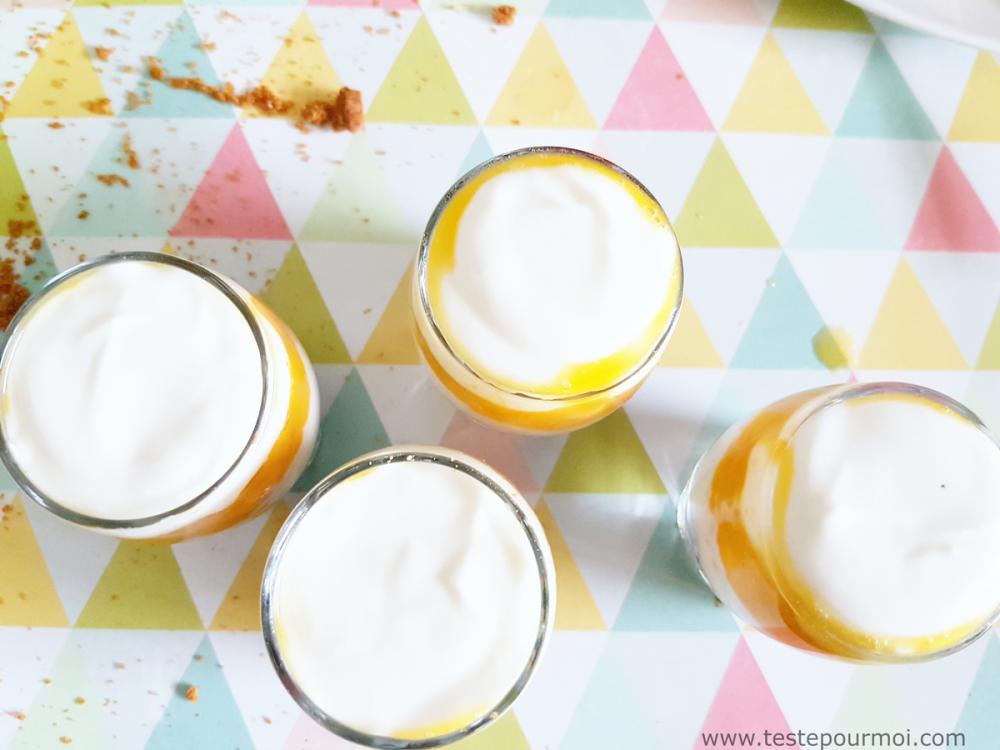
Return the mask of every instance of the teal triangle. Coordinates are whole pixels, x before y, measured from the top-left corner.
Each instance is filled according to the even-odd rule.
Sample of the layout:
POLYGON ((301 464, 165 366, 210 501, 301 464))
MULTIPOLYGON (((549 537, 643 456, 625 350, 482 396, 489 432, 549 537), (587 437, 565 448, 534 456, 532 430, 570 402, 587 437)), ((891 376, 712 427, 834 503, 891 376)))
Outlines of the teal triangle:
POLYGON ((352 370, 321 424, 319 441, 312 461, 298 481, 295 488, 301 491, 306 491, 339 466, 362 454, 389 446, 390 442, 357 369, 352 370))
POLYGON ((811 341, 825 324, 786 256, 782 254, 766 288, 764 295, 758 306, 731 362, 730 367, 756 369, 785 369, 822 368, 823 364, 817 359, 811 341))
POLYGON ((938 134, 913 94, 887 50, 880 40, 876 40, 837 130, 836 136, 931 140, 938 139, 938 134))
POLYGON ((51 278, 59 272, 47 243, 43 241, 41 247, 33 253, 34 262, 29 266, 24 267, 20 273, 21 277, 20 282, 30 293, 34 294, 51 278))
POLYGON ((127 131, 114 127, 99 149, 84 175, 72 191, 72 196, 60 211, 49 234, 53 236, 126 237, 163 236, 166 232, 154 207, 154 195, 147 181, 147 174, 141 170, 129 168, 123 161, 123 144, 127 131), (98 179, 98 175, 117 175, 128 181, 128 186, 118 184, 106 185, 98 179))
POLYGON ((642 0, 552 0, 546 10, 546 16, 554 16, 586 19, 593 18, 651 19, 647 6, 642 0))
POLYGON ((146 745, 144 750, 176 750, 180 748, 225 748, 229 750, 253 750, 254 746, 239 709, 234 699, 207 634, 203 638, 169 702, 165 711, 146 745), (189 686, 196 686, 198 693, 198 701, 189 700, 184 694, 189 686))
POLYGON ((718 602, 701 578, 690 554, 677 529, 675 505, 669 501, 651 539, 613 627, 614 631, 733 631, 737 629, 734 620, 718 602))
POLYGON ((9 473, 4 465, 0 462, 0 492, 15 492, 18 490, 18 486, 9 473))
POLYGON ((1000 670, 1000 643, 991 631, 986 636, 990 641, 985 653, 956 727, 957 731, 964 733, 966 739, 965 746, 971 748, 981 748, 993 747, 1000 736, 1000 670))
POLYGON ((844 142, 833 139, 820 174, 815 183, 790 239, 786 246, 794 248, 875 249, 895 250, 901 247, 906 237, 894 231, 880 215, 878 202, 871 199, 870 176, 865 171, 865 165, 859 162, 856 154, 843 147, 844 142))
MULTIPOLYGON (((150 103, 122 112, 123 117, 187 117, 230 118, 234 117, 232 106, 217 102, 208 96, 194 91, 175 89, 162 82, 153 80, 147 74, 134 93, 141 99, 150 96, 150 103)), ((171 25, 171 29, 156 55, 168 77, 197 77, 209 85, 216 86, 220 83, 208 57, 201 47, 201 40, 189 15, 185 12, 171 25)))
POLYGON ((460 177, 481 163, 491 158, 494 154, 482 131, 480 131, 472 145, 459 170, 457 177, 460 177))

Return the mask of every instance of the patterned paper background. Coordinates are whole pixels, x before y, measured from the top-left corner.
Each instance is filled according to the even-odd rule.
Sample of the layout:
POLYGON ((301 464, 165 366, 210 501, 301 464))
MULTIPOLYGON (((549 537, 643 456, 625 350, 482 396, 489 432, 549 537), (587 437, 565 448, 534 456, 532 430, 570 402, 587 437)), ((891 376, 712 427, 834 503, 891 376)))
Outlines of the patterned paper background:
MULTIPOLYGON (((6 101, 0 129, 0 234, 11 220, 37 223, 5 253, 42 241, 23 277, 33 289, 58 269, 113 249, 165 250, 208 263, 262 294, 301 336, 321 378, 324 418, 320 451, 300 490, 354 454, 396 442, 443 443, 483 456, 509 475, 536 507, 549 533, 558 568, 557 630, 542 669, 514 712, 462 750, 696 748, 703 729, 964 731, 973 750, 1000 744, 1000 644, 993 634, 957 656, 916 667, 860 667, 803 655, 740 628, 698 582, 677 543, 672 502, 694 460, 728 422, 789 391, 854 377, 908 379, 962 398, 1000 430, 1000 63, 997 56, 907 31, 840 3, 800 0, 525 0, 512 27, 494 28, 484 6, 403 0, 132 0, 42 0, 0 9, 0 90, 6 101), (644 179, 674 220, 684 249, 688 296, 664 362, 624 410, 569 438, 522 439, 481 428, 454 411, 429 380, 410 338, 405 283, 419 233, 436 199, 463 170, 496 152, 536 143, 575 145, 608 156, 644 179), (300 132, 286 119, 257 117, 147 79, 143 57, 157 54, 170 74, 269 86, 299 102, 350 85, 363 91, 369 123, 364 133, 300 132), (848 365, 831 372, 815 355, 825 339, 848 365), (94 115, 83 104, 107 96, 114 116, 94 115), (126 134, 138 153, 138 170, 122 157, 126 134), (120 173, 130 186, 104 186, 97 174, 120 173), (107 62, 96 59, 95 46, 114 48, 107 62), (151 101, 130 112, 128 94, 151 101)), ((167 547, 123 543, 70 528, 21 500, 6 477, 0 538, 0 747, 174 750, 343 748, 295 708, 265 660, 257 619, 257 592, 263 560, 287 507, 218 536, 167 547), (183 699, 187 684, 199 686, 199 702, 183 699)))

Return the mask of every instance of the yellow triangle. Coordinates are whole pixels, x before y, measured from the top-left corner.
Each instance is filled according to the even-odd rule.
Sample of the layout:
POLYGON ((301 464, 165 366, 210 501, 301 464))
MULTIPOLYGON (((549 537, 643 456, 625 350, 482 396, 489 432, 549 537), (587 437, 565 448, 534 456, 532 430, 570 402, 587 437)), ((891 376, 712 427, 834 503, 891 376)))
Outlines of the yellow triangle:
POLYGON ((358 364, 383 364, 404 365, 421 363, 420 355, 414 337, 414 324, 412 319, 411 302, 412 264, 404 273, 381 317, 358 359, 358 364))
POLYGON ((99 6, 104 7, 113 6, 136 5, 141 6, 164 5, 179 5, 183 4, 183 0, 76 0, 73 7, 78 7, 99 6))
POLYGON ((350 356, 316 283, 298 247, 294 246, 285 258, 275 277, 269 282, 260 296, 263 302, 273 309, 295 333, 313 363, 342 364, 351 362, 350 356))
POLYGON ((978 53, 947 138, 955 140, 986 141, 1000 141, 1000 63, 989 53, 982 51, 978 53))
POLYGON ((595 424, 571 434, 567 440, 546 485, 546 492, 587 493, 665 493, 666 489, 625 411, 620 409, 595 424))
POLYGON ((79 628, 141 629, 173 630, 201 630, 202 623, 170 546, 161 543, 122 540, 75 624, 79 628))
POLYGON ((19 499, 0 494, 0 505, 4 510, 0 511, 0 626, 41 627, 68 627, 68 620, 49 573, 45 560, 37 543, 29 520, 19 499))
POLYGON ((11 151, 4 135, 0 132, 0 233, 9 232, 9 222, 31 222, 30 226, 22 230, 22 235, 36 236, 41 234, 35 214, 11 151))
POLYGON ((71 13, 67 13, 18 90, 6 111, 6 117, 90 117, 98 115, 86 107, 86 102, 94 102, 107 97, 99 77, 92 65, 79 30, 71 13))
POLYGON ((421 16, 391 68, 369 108, 366 118, 371 122, 396 122, 434 124, 476 124, 475 116, 426 17, 421 16))
POLYGON ((171 244, 167 241, 165 242, 160 251, 161 253, 174 256, 178 256, 176 251, 171 244))
POLYGON ((773 27, 842 31, 873 32, 872 26, 861 9, 842 0, 782 0, 772 21, 773 27))
POLYGON ((493 107, 485 124, 502 126, 519 125, 529 127, 596 128, 594 120, 544 23, 539 23, 533 33, 493 107))
MULTIPOLYGON (((296 110, 312 100, 329 97, 337 92, 343 85, 327 56, 317 33, 304 10, 290 29, 282 45, 261 82, 281 97, 294 102, 296 110)), ((247 111, 253 117, 261 113, 247 111)))
POLYGON ((709 337, 688 297, 684 297, 673 332, 659 363, 659 367, 697 367, 701 368, 722 367, 726 366, 709 337))
POLYGON ((675 223, 675 229, 682 246, 729 247, 779 247, 778 242, 722 141, 716 139, 675 223))
POLYGON ((606 630, 607 626, 579 569, 556 521, 543 498, 534 509, 543 527, 552 552, 555 567, 556 589, 556 603, 555 628, 561 630, 606 630))
POLYGON ((278 503, 262 528, 249 553, 232 583, 210 626, 211 630, 252 631, 260 630, 260 594, 263 572, 267 557, 275 538, 290 510, 284 503, 278 503))
POLYGON ((513 711, 509 711, 499 719, 485 729, 464 740, 458 742, 450 746, 451 750, 531 750, 531 747, 513 711))
POLYGON ((871 330, 859 358, 859 367, 867 369, 965 369, 967 364, 909 263, 903 258, 899 263, 880 306, 871 330))
POLYGON ((829 131, 772 34, 768 33, 763 42, 724 124, 724 131, 781 132, 804 134, 828 134, 829 131))
POLYGON ((989 330, 987 334, 976 366, 978 369, 991 370, 1000 370, 1000 304, 998 304, 997 309, 989 330))

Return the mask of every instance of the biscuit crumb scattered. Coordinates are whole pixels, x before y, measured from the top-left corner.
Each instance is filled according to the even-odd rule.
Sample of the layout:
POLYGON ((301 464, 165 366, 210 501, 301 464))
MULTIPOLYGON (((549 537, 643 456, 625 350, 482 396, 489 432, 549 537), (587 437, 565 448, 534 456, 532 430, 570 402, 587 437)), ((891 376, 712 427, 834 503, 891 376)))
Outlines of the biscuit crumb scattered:
POLYGON ((77 219, 81 220, 85 220, 89 218, 89 211, 85 210, 81 210, 77 215, 77 219))
POLYGON ((95 56, 101 61, 104 62, 108 61, 111 55, 114 51, 114 48, 109 48, 101 46, 96 46, 94 49, 95 56))
POLYGON ((188 701, 195 702, 199 700, 199 691, 197 685, 189 685, 185 692, 185 697, 188 701))
POLYGON ((46 124, 51 129, 61 129, 65 127, 61 122, 53 121, 46 124))
POLYGON ((86 703, 86 701, 83 697, 79 696, 78 696, 74 699, 74 703, 77 705, 82 705, 86 703))
POLYGON ((126 134, 123 140, 122 148, 128 166, 132 169, 140 169, 140 164, 137 154, 133 148, 131 136, 130 134, 126 134))
POLYGON ((495 24, 500 25, 510 25, 514 23, 517 10, 515 6, 508 5, 493 6, 492 13, 492 19, 495 24))
POLYGON ((130 185, 129 181, 120 175, 112 173, 106 174, 97 174, 96 179, 107 187, 112 187, 117 184, 121 185, 124 187, 129 187, 130 185))
POLYGON ((304 106, 300 114, 299 125, 300 129, 305 129, 309 126, 315 126, 319 127, 328 126, 336 131, 348 130, 352 132, 356 132, 362 129, 364 124, 363 104, 360 91, 345 86, 341 88, 334 100, 316 100, 304 106))
POLYGON ((102 97, 92 100, 83 102, 84 108, 94 114, 99 115, 113 116, 110 99, 106 97, 102 97))
POLYGON ((30 295, 27 289, 19 283, 19 276, 14 270, 13 259, 8 258, 0 261, 0 330, 5 330, 17 312, 30 295))
POLYGON ((68 737, 64 736, 60 736, 59 740, 61 744, 67 745, 72 743, 72 739, 68 737))

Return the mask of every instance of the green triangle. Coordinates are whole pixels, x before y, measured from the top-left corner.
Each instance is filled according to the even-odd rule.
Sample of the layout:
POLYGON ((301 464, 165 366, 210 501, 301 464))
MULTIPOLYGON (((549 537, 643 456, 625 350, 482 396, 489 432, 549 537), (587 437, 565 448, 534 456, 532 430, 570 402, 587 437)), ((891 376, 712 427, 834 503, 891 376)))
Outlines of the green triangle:
POLYGON ((721 140, 716 139, 674 225, 681 246, 730 247, 778 247, 779 243, 756 203, 745 182, 721 140))
POLYGON ((311 463, 296 484, 296 490, 307 491, 329 473, 344 463, 362 454, 389 446, 390 441, 359 374, 356 369, 352 369, 339 393, 323 419, 320 429, 320 438, 311 463))
POLYGON ((8 750, 36 750, 40 748, 99 748, 109 750, 119 747, 108 721, 108 713, 97 696, 100 686, 93 683, 89 675, 85 644, 71 635, 50 669, 48 680, 37 693, 31 706, 25 710, 25 720, 19 727, 8 750), (76 703, 76 697, 88 696, 84 703, 76 703))
POLYGON ((77 628, 143 629, 175 630, 202 630, 202 623, 169 545, 148 542, 122 541, 101 577, 76 623, 77 628))
POLYGON ((839 31, 873 32, 874 30, 863 11, 843 0, 783 0, 775 14, 772 25, 776 27, 839 31))
POLYGON ((625 411, 620 409, 599 422, 571 434, 567 440, 546 485, 546 492, 593 493, 666 493, 666 489, 625 411))
POLYGON ((426 17, 421 16, 392 66, 369 108, 366 118, 369 122, 389 122, 435 124, 477 124, 475 116, 426 17))
POLYGON ((383 168, 384 160, 377 160, 367 135, 354 136, 341 163, 334 167, 327 185, 304 228, 300 238, 305 241, 336 241, 345 242, 414 244, 419 240, 420 231, 409 227, 392 197, 383 168))
POLYGON ((555 17, 564 17, 588 19, 607 18, 645 20, 650 19, 649 10, 642 0, 551 0, 546 10, 546 16, 555 17))
POLYGON ((297 246, 292 247, 274 278, 270 281, 261 295, 261 299, 290 327, 299 339, 311 360, 319 364, 342 364, 351 362, 350 356, 310 271, 297 246))
POLYGON ((1000 304, 998 304, 996 311, 983 345, 976 367, 983 370, 1000 370, 1000 304))
POLYGON ((1000 697, 1000 644, 991 632, 984 637, 990 639, 957 724, 956 729, 965 735, 965 745, 970 748, 985 748, 994 746, 1000 734, 1000 712, 997 708, 1000 697))
POLYGON ((704 583, 678 531, 675 505, 669 501, 650 541, 613 627, 617 631, 687 631, 702 632, 735 631, 737 624, 704 583))
POLYGON ((207 634, 196 650, 190 663, 169 702, 163 715, 145 746, 145 750, 177 750, 181 748, 200 748, 252 750, 254 744, 207 634), (186 697, 188 687, 197 687, 198 701, 192 701, 186 697))
POLYGON ((849 681, 832 725, 835 730, 845 732, 904 732, 911 723, 898 685, 893 679, 893 672, 886 668, 862 668, 855 671, 849 681))
POLYGON ((450 750, 531 750, 531 746, 525 736, 513 711, 509 711, 487 728, 466 739, 459 741, 450 747, 450 750))
POLYGON ((883 44, 876 40, 837 130, 836 136, 934 140, 938 138, 936 131, 883 44))
POLYGON ((10 149, 5 135, 0 130, 0 235, 8 235, 8 227, 10 222, 33 222, 32 226, 23 232, 26 236, 36 236, 40 234, 37 218, 31 204, 10 149))

